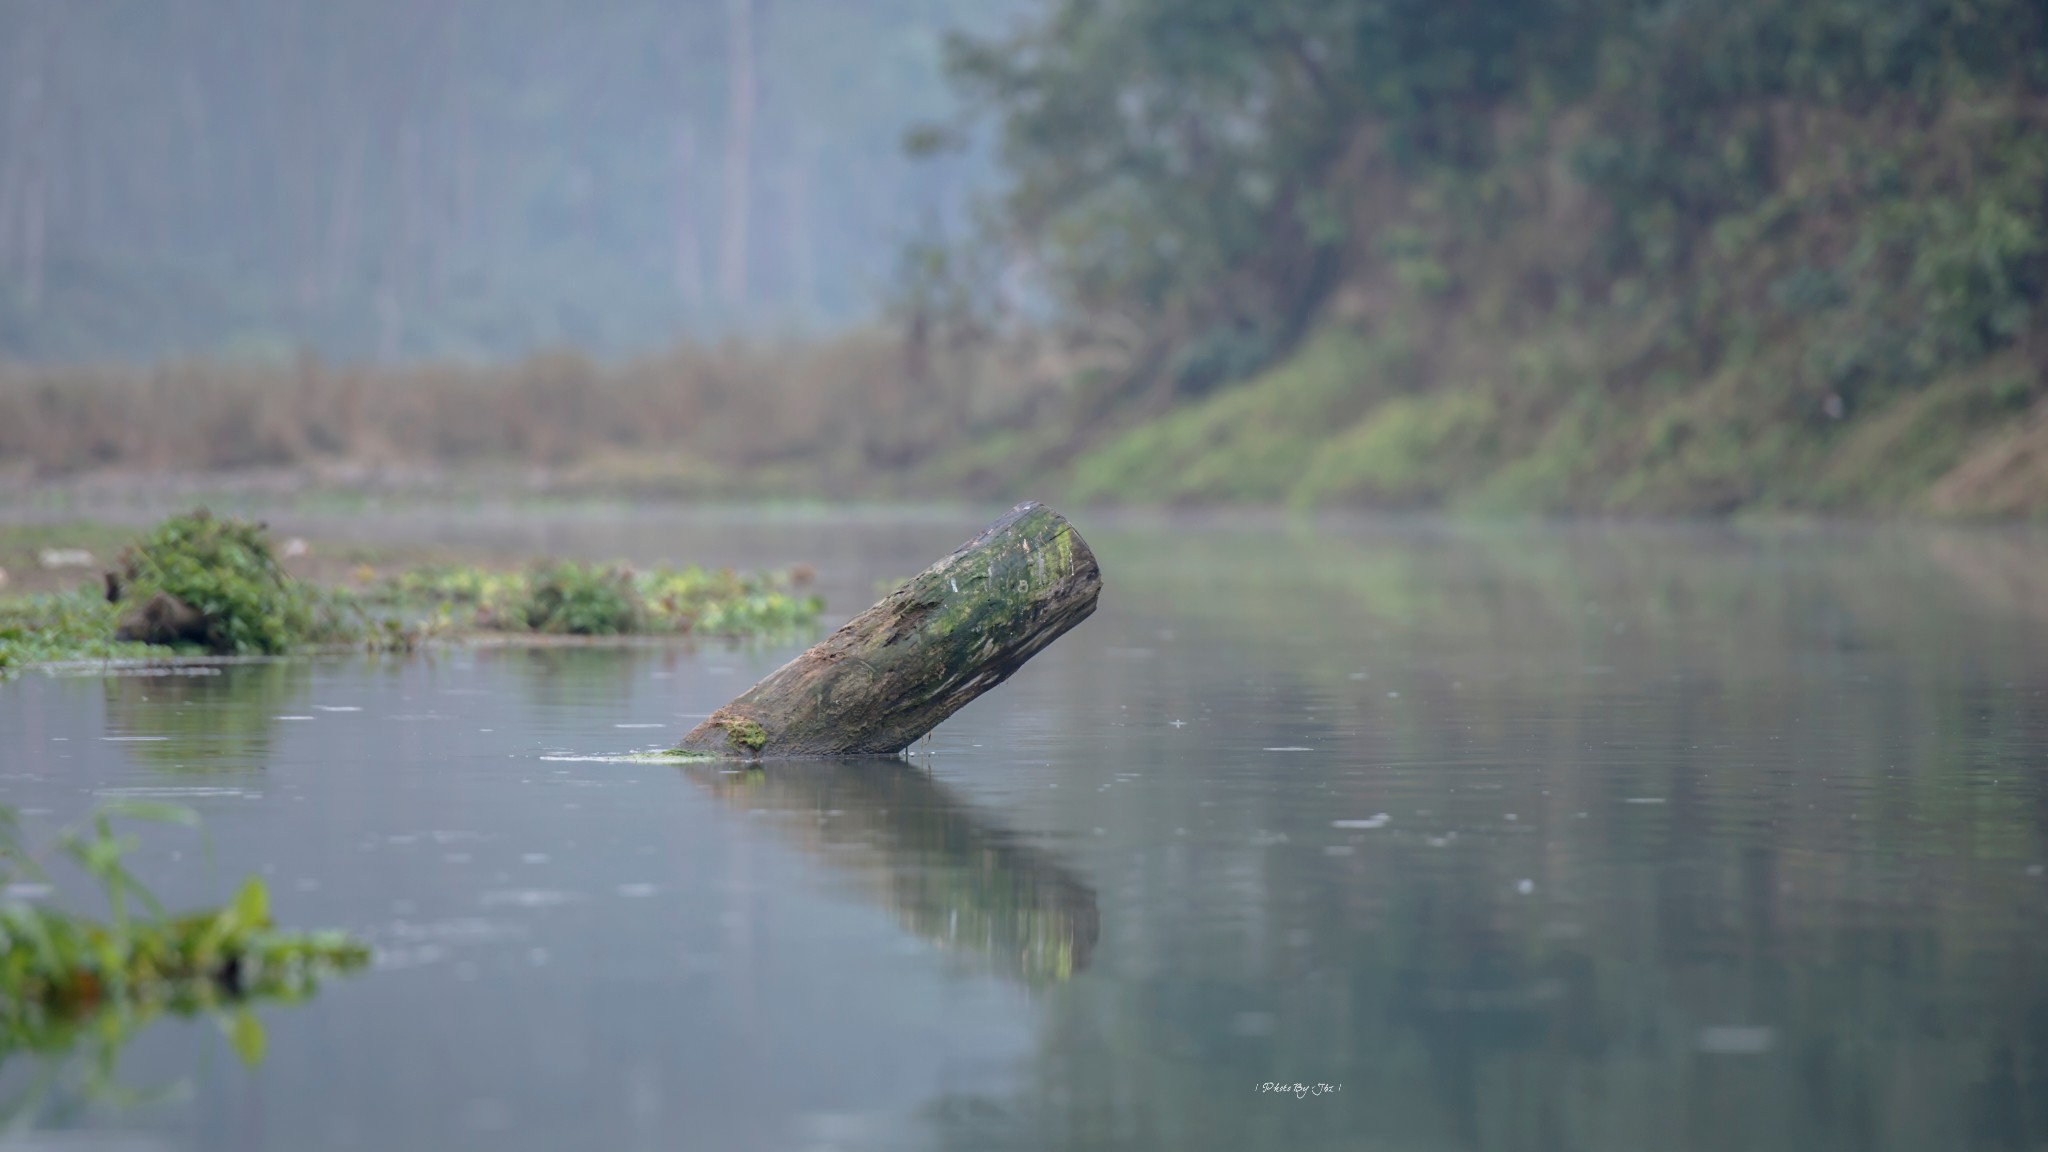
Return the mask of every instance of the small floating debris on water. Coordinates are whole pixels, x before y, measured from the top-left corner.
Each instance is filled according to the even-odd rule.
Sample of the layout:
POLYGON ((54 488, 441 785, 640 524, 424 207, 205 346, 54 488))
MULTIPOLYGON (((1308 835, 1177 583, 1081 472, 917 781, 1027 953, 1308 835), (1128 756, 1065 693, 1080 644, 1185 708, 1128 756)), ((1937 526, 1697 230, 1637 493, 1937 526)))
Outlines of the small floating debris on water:
POLYGON ((1277 746, 1262 749, 1267 752, 1305 752, 1314 751, 1314 748, 1306 746, 1277 746))
POLYGON ((1231 1032, 1237 1036, 1254 1037, 1270 1035, 1276 1030, 1277 1020, 1273 1013, 1259 1011, 1247 1011, 1236 1013, 1231 1023, 1231 1032))
POLYGON ((168 741, 171 737, 158 735, 143 735, 139 736, 108 736, 101 738, 108 742, 159 742, 168 741))
POLYGON ((334 713, 353 713, 362 711, 362 707, 342 705, 337 706, 323 705, 311 705, 315 711, 334 713))
POLYGON ((1521 894, 1526 895, 1533 893, 1536 887, 1533 881, 1525 878, 1518 881, 1516 885, 1516 891, 1521 894))
POLYGON ((288 559, 304 557, 310 553, 310 546, 305 539, 298 537, 291 537, 284 542, 281 551, 282 557, 288 559))
POLYGON ((0 898, 11 900, 35 900, 47 897, 53 890, 50 885, 38 883, 12 883, 0 888, 0 898))
POLYGON ((262 793, 236 787, 208 786, 134 786, 96 789, 93 794, 100 797, 131 798, 206 798, 211 797, 234 798, 242 797, 260 798, 262 793))
POLYGON ((1170 726, 1179 729, 1185 727, 1187 723, 1186 721, 1180 719, 1176 719, 1168 722, 1170 726))
POLYGON ((2025 870, 2027 875, 2032 876, 2040 876, 2044 874, 2044 866, 2040 864, 2028 865, 2025 870))
POLYGON ((610 754, 580 754, 560 753, 543 755, 538 758, 542 761, 580 763, 676 763, 705 758, 678 753, 666 749, 660 750, 610 754))
POLYGON ((616 729, 656 729, 670 727, 664 723, 617 723, 612 726, 616 729))
POLYGON ((314 721, 316 717, 308 715, 277 715, 272 718, 278 721, 314 721))
POLYGON ((38 557, 40 566, 45 569, 89 568, 97 564, 94 555, 89 550, 73 548, 48 548, 40 550, 38 557))
POLYGON ((1767 1026, 1733 1025, 1722 1025, 1702 1028, 1696 1042, 1696 1049, 1702 1053, 1720 1055, 1758 1055, 1769 1051, 1775 1045, 1775 1029, 1767 1026))
POLYGON ((1383 827, 1390 823, 1391 817, 1385 813, 1378 813, 1368 819, 1341 819, 1332 821, 1332 826, 1341 829, 1375 829, 1383 827))
POLYGON ((1392 699, 1398 699, 1401 694, 1397 691, 1391 691, 1387 693, 1387 698, 1392 699))
POLYGON ((536 908, 557 906, 582 899, 579 893, 541 889, 522 889, 488 892, 481 897, 481 903, 487 907, 508 905, 527 908, 536 908))
POLYGON ((1624 803, 1630 804, 1649 805, 1658 805, 1666 803, 1666 798, 1660 797, 1633 797, 1624 799, 1624 803))
POLYGON ((1355 681, 1364 681, 1370 678, 1367 672, 1360 671, 1349 674, 1349 679, 1355 681))

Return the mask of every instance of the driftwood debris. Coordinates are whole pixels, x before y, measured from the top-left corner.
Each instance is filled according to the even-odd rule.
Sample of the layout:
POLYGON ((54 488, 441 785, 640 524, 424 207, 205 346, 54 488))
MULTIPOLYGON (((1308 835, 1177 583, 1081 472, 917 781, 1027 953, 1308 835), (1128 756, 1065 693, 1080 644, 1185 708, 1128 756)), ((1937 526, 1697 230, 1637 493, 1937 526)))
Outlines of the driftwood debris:
POLYGON ((1007 679, 1030 658, 1094 611, 1101 587, 1100 569, 1090 549, 1063 517, 1036 502, 1021 504, 975 537, 722 708, 684 737, 677 750, 711 755, 774 758, 893 754, 902 751, 970 701, 1007 679))

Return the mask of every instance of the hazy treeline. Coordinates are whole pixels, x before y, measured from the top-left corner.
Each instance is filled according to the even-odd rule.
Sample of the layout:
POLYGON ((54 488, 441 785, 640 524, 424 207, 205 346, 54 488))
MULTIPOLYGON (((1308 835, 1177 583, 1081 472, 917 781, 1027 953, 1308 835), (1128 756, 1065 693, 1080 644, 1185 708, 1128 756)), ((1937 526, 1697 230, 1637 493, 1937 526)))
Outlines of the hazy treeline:
POLYGON ((739 329, 796 328, 868 317, 894 272, 899 247, 957 209, 974 162, 956 156, 913 168, 899 147, 905 125, 946 108, 938 51, 943 30, 997 20, 1008 0, 617 0, 587 5, 551 0, 173 0, 143 5, 0 0, 0 357, 88 359, 310 348, 342 356, 503 355, 554 345, 615 352, 739 329))

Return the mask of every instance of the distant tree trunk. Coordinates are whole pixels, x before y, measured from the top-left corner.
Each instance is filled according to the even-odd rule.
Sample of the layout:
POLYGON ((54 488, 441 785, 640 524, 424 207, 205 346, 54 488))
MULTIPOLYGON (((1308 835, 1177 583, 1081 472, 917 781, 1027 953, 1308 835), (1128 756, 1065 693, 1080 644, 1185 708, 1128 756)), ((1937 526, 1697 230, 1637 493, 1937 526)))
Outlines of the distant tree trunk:
MULTIPOLYGON (((25 176, 26 162, 22 152, 22 142, 25 136, 25 107, 24 98, 26 74, 24 69, 9 90, 4 122, 5 134, 0 137, 0 274, 10 271, 15 263, 17 230, 16 222, 25 176)), ((18 48, 13 56, 24 54, 18 48)))
POLYGON ((677 292, 693 320, 702 315, 705 296, 703 257, 694 191, 697 177, 697 148, 694 128, 686 123, 678 126, 674 136, 675 161, 674 192, 671 203, 674 246, 674 273, 677 292))
POLYGON ((364 153, 367 149, 369 131, 361 116, 355 116, 346 128, 338 170, 331 196, 327 238, 323 295, 331 299, 339 292, 358 263, 356 248, 357 213, 364 153))
POLYGON ((812 209, 812 183, 815 171, 813 155, 814 147, 807 134, 799 133, 793 149, 787 172, 788 249, 798 314, 808 321, 817 309, 815 242, 812 209))
POLYGON ((22 203, 20 218, 22 285, 26 306, 33 311, 40 305, 44 287, 47 204, 50 153, 47 129, 48 103, 42 53, 48 46, 48 38, 44 37, 41 44, 28 49, 23 86, 25 96, 24 171, 22 203))
POLYGON ((747 293, 750 246, 749 216, 752 196, 753 143, 758 87, 755 35, 755 0, 727 0, 728 26, 728 100, 725 151, 725 189, 720 264, 720 291, 727 309, 735 314, 744 306, 747 293))

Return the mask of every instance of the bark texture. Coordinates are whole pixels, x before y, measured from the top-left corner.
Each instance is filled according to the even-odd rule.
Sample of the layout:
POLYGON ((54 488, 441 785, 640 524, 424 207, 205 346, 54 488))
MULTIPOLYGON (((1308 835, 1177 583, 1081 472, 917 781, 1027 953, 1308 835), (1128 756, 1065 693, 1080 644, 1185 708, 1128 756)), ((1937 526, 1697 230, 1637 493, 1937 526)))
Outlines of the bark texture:
POLYGON ((1008 678, 1030 658, 1094 611, 1101 587, 1100 570, 1090 549, 1063 517, 1035 502, 1020 505, 967 543, 716 712, 682 739, 679 751, 773 759, 899 753, 969 702, 1008 678))

